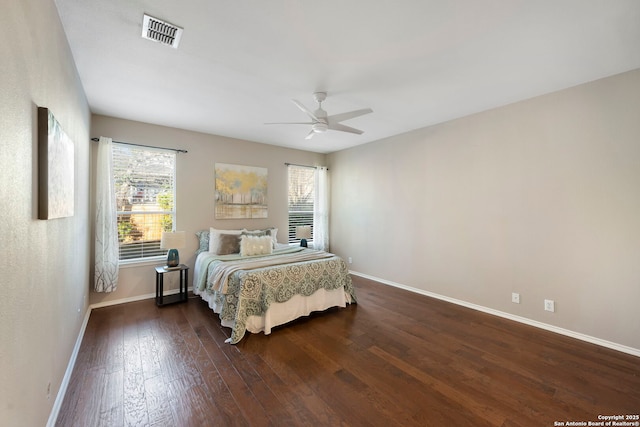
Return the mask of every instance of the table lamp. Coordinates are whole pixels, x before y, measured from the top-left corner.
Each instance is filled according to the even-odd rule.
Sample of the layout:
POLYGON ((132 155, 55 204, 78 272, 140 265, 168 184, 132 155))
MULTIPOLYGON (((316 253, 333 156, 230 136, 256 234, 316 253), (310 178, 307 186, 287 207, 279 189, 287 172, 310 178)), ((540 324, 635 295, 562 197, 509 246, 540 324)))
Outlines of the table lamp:
POLYGON ((175 267, 179 265, 179 256, 178 249, 184 248, 185 244, 185 231, 177 231, 173 232, 163 232, 161 238, 160 249, 168 249, 167 260, 167 267, 175 267))
POLYGON ((308 247, 307 239, 311 239, 311 227, 309 226, 297 226, 296 229, 296 238, 302 239, 300 241, 300 246, 303 247, 308 247))

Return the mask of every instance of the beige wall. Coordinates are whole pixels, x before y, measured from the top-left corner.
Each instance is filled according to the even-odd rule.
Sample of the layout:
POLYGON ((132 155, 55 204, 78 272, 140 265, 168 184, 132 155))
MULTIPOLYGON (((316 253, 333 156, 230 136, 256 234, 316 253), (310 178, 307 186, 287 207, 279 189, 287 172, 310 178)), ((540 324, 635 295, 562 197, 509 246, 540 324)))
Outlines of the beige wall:
POLYGON ((640 285, 640 70, 635 71, 329 155, 332 178, 331 248, 340 255, 353 258, 353 271, 533 320, 640 350, 640 318, 638 312, 640 285), (555 299, 556 313, 543 312, 543 299, 555 299), (521 304, 511 304, 511 292, 520 292, 521 304))
MULTIPOLYGON (((198 246, 195 232, 212 226, 220 229, 245 228, 253 229, 274 226, 278 228, 278 240, 285 244, 287 240, 287 169, 284 162, 312 165, 324 165, 326 155, 240 140, 108 117, 93 115, 91 130, 93 137, 105 136, 117 141, 171 148, 187 149, 188 154, 177 154, 177 230, 186 231, 188 247, 179 251, 181 262, 193 267, 198 246), (268 168, 268 197, 269 217, 265 219, 239 220, 215 220, 214 215, 214 163, 227 163, 268 168)), ((90 300, 93 305, 155 293, 155 275, 154 266, 164 263, 155 263, 121 268, 117 292, 109 294, 91 292, 90 300)), ((169 290, 177 285, 174 280, 168 285, 169 290)), ((190 270, 190 283, 194 277, 190 270)))
POLYGON ((0 171, 2 178, 0 228, 2 271, 0 275, 0 422, 3 426, 42 426, 46 424, 68 364, 88 306, 89 246, 89 142, 90 113, 53 0, 9 0, 2 3, 0 26, 4 35, 0 40, 0 171), (73 217, 45 221, 37 219, 37 106, 49 107, 65 131, 75 143, 75 213, 73 217))

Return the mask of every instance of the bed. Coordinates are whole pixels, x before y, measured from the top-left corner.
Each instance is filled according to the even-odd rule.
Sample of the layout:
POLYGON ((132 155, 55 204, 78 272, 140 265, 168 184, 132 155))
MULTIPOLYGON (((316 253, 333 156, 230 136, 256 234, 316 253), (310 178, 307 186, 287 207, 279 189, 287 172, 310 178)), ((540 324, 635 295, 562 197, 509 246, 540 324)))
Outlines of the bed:
POLYGON ((276 243, 275 237, 276 229, 251 231, 245 230, 210 230, 210 246, 197 255, 194 271, 193 292, 207 302, 210 308, 220 316, 222 326, 232 328, 231 337, 226 341, 235 345, 245 336, 246 332, 270 334, 273 328, 316 311, 323 311, 332 307, 344 307, 348 304, 356 302, 355 293, 346 264, 341 258, 331 253, 276 243), (223 249, 230 241, 232 246, 223 249))

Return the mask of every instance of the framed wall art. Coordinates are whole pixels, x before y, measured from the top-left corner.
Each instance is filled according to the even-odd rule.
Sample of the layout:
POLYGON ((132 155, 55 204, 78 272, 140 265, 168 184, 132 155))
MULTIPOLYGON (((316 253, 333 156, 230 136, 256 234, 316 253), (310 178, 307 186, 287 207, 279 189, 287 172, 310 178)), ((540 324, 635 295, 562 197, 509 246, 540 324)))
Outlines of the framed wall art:
POLYGON ((219 163, 215 163, 215 219, 224 219, 268 218, 267 187, 268 170, 266 168, 219 163))
POLYGON ((59 218, 74 216, 74 143, 65 133, 49 109, 44 107, 38 107, 38 218, 43 220, 59 218))

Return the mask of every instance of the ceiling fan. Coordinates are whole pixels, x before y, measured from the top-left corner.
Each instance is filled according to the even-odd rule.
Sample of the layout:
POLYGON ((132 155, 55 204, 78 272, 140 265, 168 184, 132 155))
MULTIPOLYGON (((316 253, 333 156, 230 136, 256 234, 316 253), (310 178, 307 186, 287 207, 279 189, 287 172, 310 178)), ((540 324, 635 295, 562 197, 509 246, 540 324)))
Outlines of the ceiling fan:
POLYGON ((364 131, 341 124, 340 122, 374 112, 369 108, 328 116, 326 111, 322 109, 322 103, 326 98, 327 92, 315 92, 313 95, 315 100, 318 104, 318 109, 313 112, 296 100, 292 98, 292 102, 312 120, 311 122, 294 122, 272 123, 265 124, 296 124, 311 125, 311 130, 305 139, 310 139, 316 134, 325 132, 328 130, 333 130, 357 134, 362 134, 364 131))

